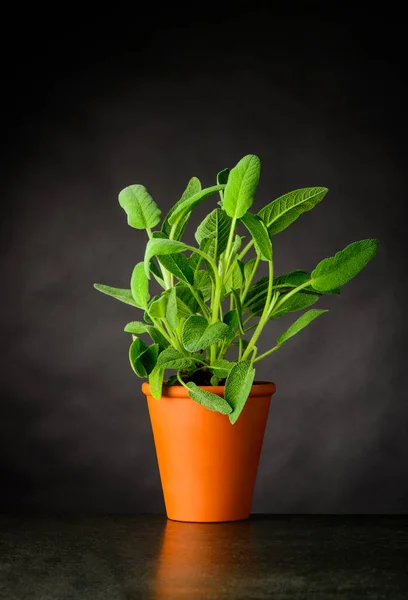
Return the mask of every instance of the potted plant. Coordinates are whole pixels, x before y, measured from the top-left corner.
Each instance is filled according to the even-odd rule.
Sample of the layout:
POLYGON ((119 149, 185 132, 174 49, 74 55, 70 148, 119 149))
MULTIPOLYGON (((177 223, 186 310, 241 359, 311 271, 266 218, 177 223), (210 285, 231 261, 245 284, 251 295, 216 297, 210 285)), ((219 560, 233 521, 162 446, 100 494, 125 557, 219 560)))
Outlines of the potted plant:
POLYGON ((130 363, 137 376, 149 380, 141 387, 147 399, 168 519, 184 521, 212 522, 239 520, 249 517, 256 476, 271 397, 275 390, 275 384, 255 381, 256 366, 327 310, 310 308, 325 294, 340 294, 340 288, 364 268, 378 250, 377 239, 366 239, 352 243, 333 256, 322 260, 311 272, 300 270, 275 275, 273 263, 273 237, 285 229, 303 213, 310 210, 324 198, 328 190, 324 187, 305 188, 289 192, 266 205, 256 214, 250 211, 260 174, 260 159, 254 155, 246 155, 234 168, 222 170, 217 176, 216 185, 204 189, 196 176, 190 180, 182 196, 162 220, 160 210, 144 186, 131 184, 119 193, 119 203, 126 213, 129 226, 146 231, 148 240, 143 260, 134 267, 128 290, 95 284, 96 289, 142 311, 141 319, 127 324, 124 330, 133 336, 129 352, 130 363), (310 309, 302 313, 266 352, 260 353, 257 344, 266 326, 284 314, 310 309), (195 231, 196 245, 183 242, 183 234, 193 210, 204 201, 218 194, 220 199, 195 231), (262 262, 267 263, 268 275, 259 278, 258 269, 262 262), (151 338, 150 345, 139 336, 151 338))

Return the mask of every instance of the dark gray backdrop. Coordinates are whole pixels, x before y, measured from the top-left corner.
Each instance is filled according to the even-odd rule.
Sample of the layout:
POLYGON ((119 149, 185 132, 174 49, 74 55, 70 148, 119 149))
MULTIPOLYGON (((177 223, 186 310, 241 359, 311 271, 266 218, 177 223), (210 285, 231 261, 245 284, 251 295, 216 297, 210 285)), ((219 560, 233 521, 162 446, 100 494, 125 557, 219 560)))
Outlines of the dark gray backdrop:
MULTIPOLYGON (((233 166, 245 153, 257 153, 262 160, 262 175, 254 209, 296 187, 324 185, 331 190, 322 204, 275 238, 276 272, 312 267, 356 239, 379 237, 381 250, 374 260, 337 298, 326 298, 319 304, 332 310, 259 366, 258 378, 276 381, 278 390, 272 402, 253 506, 255 512, 406 512, 408 507, 405 303, 406 295, 406 245, 404 213, 406 198, 405 108, 407 99, 398 33, 398 15, 388 23, 381 15, 325 14, 323 9, 273 14, 258 10, 237 8, 191 18, 187 14, 139 17, 130 27, 124 14, 121 28, 96 28, 91 39, 86 28, 30 39, 24 54, 9 69, 4 155, 5 177, 2 230, 2 346, 0 423, 2 480, 1 507, 5 510, 21 509, 111 512, 161 512, 164 508, 146 403, 127 359, 129 340, 122 327, 137 316, 132 309, 92 290, 93 281, 127 288, 132 267, 142 258, 146 236, 129 228, 116 199, 120 189, 131 183, 144 183, 164 212, 177 200, 193 174, 209 186, 220 169, 233 166)), ((290 318, 267 330, 260 349, 266 349, 290 318)), ((191 232, 207 211, 212 201, 193 215, 191 232)))

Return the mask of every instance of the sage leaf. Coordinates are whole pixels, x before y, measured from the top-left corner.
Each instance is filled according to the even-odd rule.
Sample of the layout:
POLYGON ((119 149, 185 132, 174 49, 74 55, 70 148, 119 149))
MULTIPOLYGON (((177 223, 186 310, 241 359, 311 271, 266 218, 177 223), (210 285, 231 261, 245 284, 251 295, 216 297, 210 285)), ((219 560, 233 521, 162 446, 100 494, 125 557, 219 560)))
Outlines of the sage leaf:
POLYGON ((244 279, 246 280, 252 277, 252 273, 257 259, 253 258, 244 263, 244 279))
POLYGON ((129 349, 129 360, 132 368, 138 377, 147 377, 153 369, 156 363, 158 355, 158 348, 157 344, 148 347, 143 341, 135 336, 133 341, 129 349))
POLYGON ((214 361, 210 368, 214 371, 216 376, 221 379, 226 378, 233 367, 236 363, 228 361, 229 360, 223 359, 219 359, 214 361))
POLYGON ((175 331, 177 327, 177 301, 176 288, 172 288, 168 297, 168 301, 166 311, 166 319, 172 330, 175 331))
POLYGON ((212 280, 208 271, 204 270, 196 271, 194 279, 194 285, 195 289, 200 291, 202 294, 204 302, 208 301, 211 297, 212 284, 212 280))
POLYGON ((131 278, 131 289, 133 297, 137 305, 143 308, 143 309, 147 309, 149 297, 149 281, 144 271, 144 263, 140 262, 134 267, 131 278))
POLYGON ((209 197, 218 191, 223 189, 223 186, 217 185, 205 189, 200 191, 192 196, 186 199, 176 207, 172 213, 169 218, 169 222, 172 226, 176 225, 187 215, 192 212, 192 210, 209 197))
MULTIPOLYGON (((187 317, 191 315, 196 313, 199 309, 199 305, 196 299, 192 294, 190 288, 184 285, 179 284, 175 286, 177 298, 177 307, 178 313, 180 317, 187 317)), ((202 297, 200 289, 195 292, 200 297, 202 297)))
POLYGON ((259 316, 262 314, 266 301, 268 288, 269 278, 265 276, 261 278, 251 286, 248 292, 243 305, 243 310, 255 316, 259 316))
POLYGON ((142 322, 136 321, 132 321, 134 322, 130 322, 125 326, 124 331, 129 333, 138 334, 146 333, 148 325, 142 322))
POLYGON ((260 173, 260 161, 258 157, 254 155, 247 155, 239 161, 235 167, 230 171, 228 181, 225 188, 222 205, 228 216, 235 218, 241 218, 253 203, 254 195, 258 184, 260 173))
POLYGON ((156 364, 149 376, 150 391, 152 395, 156 400, 160 400, 162 395, 162 391, 164 372, 164 368, 163 368, 156 364))
POLYGON ((189 394, 190 398, 199 404, 210 410, 219 412, 224 415, 231 413, 232 409, 228 402, 221 397, 215 394, 208 391, 202 389, 192 382, 185 384, 189 390, 189 394))
POLYGON ((181 252, 186 251, 189 247, 185 244, 181 242, 173 240, 153 238, 149 240, 149 241, 146 247, 144 261, 144 266, 146 275, 150 280, 150 271, 149 266, 151 258, 154 256, 177 254, 181 252))
POLYGON ((242 361, 235 364, 228 375, 225 386, 225 398, 229 405, 231 405, 233 409, 229 416, 230 421, 233 425, 237 421, 244 407, 249 395, 255 375, 255 370, 251 365, 251 361, 242 361))
MULTIPOLYGON (((301 292, 297 292, 292 296, 280 307, 276 311, 275 313, 273 309, 269 320, 273 320, 280 317, 285 314, 298 311, 307 308, 315 303, 319 300, 319 296, 315 295, 307 294, 301 292)), ((280 297, 284 299, 284 295, 280 297)))
POLYGON ((242 271, 237 261, 236 261, 233 266, 232 270, 224 282, 226 293, 230 293, 233 290, 237 290, 241 288, 243 283, 242 271))
POLYGON ((189 284, 194 284, 194 271, 190 265, 189 261, 184 255, 180 253, 181 254, 172 254, 159 256, 158 259, 162 266, 179 279, 179 280, 189 284))
POLYGON ((136 184, 128 186, 120 192, 118 197, 119 203, 126 213, 128 218, 128 224, 132 227, 138 229, 146 229, 154 227, 159 223, 161 211, 153 200, 151 196, 143 185, 136 184))
POLYGON ((160 296, 155 296, 151 303, 149 304, 148 311, 150 316, 154 319, 164 319, 166 316, 166 312, 168 300, 168 295, 164 295, 160 296))
POLYGON ((188 357, 172 347, 168 347, 167 349, 160 353, 157 360, 157 364, 164 369, 171 369, 182 370, 194 366, 194 362, 193 359, 188 357))
POLYGON ((241 218, 242 222, 251 234, 254 241, 255 248, 257 253, 260 254, 261 259, 268 261, 272 261, 272 243, 267 229, 263 221, 257 216, 247 211, 241 218))
POLYGON ((136 307, 141 308, 135 301, 131 289, 123 289, 95 283, 94 288, 99 291, 118 300, 122 302, 136 307))
POLYGON ((361 271, 372 258, 374 257, 378 250, 378 240, 374 239, 366 239, 359 241, 353 242, 332 257, 325 259, 318 264, 311 274, 312 280, 312 286, 318 291, 328 291, 345 284, 361 271))
POLYGON ((204 239, 209 238, 213 240, 206 251, 211 256, 216 259, 224 252, 227 246, 228 238, 231 225, 231 218, 222 210, 218 208, 211 212, 203 221, 196 230, 195 237, 199 245, 204 239))
MULTIPOLYGON (((201 191, 201 185, 200 180, 196 177, 192 177, 189 182, 182 196, 178 202, 172 207, 166 216, 163 222, 162 227, 162 232, 166 234, 168 238, 169 237, 172 227, 169 220, 175 210, 189 198, 195 195, 201 191)), ((178 223, 174 236, 174 240, 179 240, 183 233, 189 217, 189 213, 178 223)))
POLYGON ((153 342, 157 344, 160 352, 167 348, 169 346, 169 342, 164 336, 156 327, 150 325, 146 325, 146 330, 153 342))
POLYGON ((299 217, 303 213, 310 210, 320 202, 328 192, 328 189, 324 187, 314 187, 310 188, 304 188, 292 191, 274 200, 259 211, 258 215, 264 222, 268 230, 270 235, 277 234, 285 229, 299 217))
POLYGON ((277 342, 278 345, 282 345, 284 343, 289 339, 295 335, 304 328, 311 322, 318 317, 324 313, 329 311, 326 309, 311 309, 305 313, 300 316, 289 328, 278 337, 277 342))
POLYGON ((192 315, 184 323, 182 331, 182 341, 184 348, 190 352, 195 352, 199 350, 204 349, 216 343, 225 336, 228 330, 228 325, 219 321, 210 325, 204 317, 197 315, 192 315))

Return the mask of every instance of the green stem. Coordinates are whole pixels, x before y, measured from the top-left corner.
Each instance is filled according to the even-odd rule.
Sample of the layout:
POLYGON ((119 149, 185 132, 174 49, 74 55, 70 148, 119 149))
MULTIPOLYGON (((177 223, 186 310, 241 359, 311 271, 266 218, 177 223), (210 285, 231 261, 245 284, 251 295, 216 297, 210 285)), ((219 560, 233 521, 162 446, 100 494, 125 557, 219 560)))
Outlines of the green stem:
POLYGON ((189 389, 185 383, 183 381, 180 376, 180 374, 178 370, 176 375, 177 377, 177 378, 181 385, 187 389, 189 389))
MULTIPOLYGON (((230 229, 227 245, 224 255, 224 263, 225 267, 228 267, 229 259, 230 261, 230 256, 234 238, 236 225, 237 218, 233 216, 230 229)), ((224 268, 224 272, 226 272, 228 268, 224 268)))
POLYGON ((252 239, 245 247, 239 255, 238 258, 238 260, 242 260, 242 259, 252 247, 254 243, 252 239))
POLYGON ((282 296, 278 302, 274 305, 273 312, 277 311, 277 309, 281 307, 288 299, 296 293, 310 284, 312 280, 310 280, 298 286, 286 294, 282 296))
POLYGON ((243 304, 250 287, 251 284, 255 275, 257 269, 259 265, 260 259, 260 254, 257 254, 254 265, 249 278, 245 285, 243 292, 241 296, 241 304, 243 304))
POLYGON ((253 335, 246 350, 245 351, 242 358, 244 360, 248 357, 256 343, 269 317, 271 306, 273 283, 273 262, 269 260, 269 272, 268 289, 267 296, 263 311, 260 319, 253 335))
POLYGON ((277 350, 282 346, 280 345, 276 345, 276 346, 256 358, 253 362, 255 363, 261 360, 272 353, 277 350))

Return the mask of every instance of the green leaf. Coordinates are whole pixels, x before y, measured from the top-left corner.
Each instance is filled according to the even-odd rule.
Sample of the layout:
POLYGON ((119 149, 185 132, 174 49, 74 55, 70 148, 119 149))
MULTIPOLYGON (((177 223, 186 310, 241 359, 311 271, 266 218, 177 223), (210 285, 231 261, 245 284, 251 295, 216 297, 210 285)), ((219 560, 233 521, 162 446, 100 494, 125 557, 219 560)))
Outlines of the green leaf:
POLYGON ((227 246, 229 233, 231 225, 231 220, 225 212, 219 208, 211 212, 203 221, 196 230, 195 237, 199 245, 205 239, 210 238, 212 242, 206 251, 209 255, 216 259, 224 252, 227 246))
POLYGON ((159 355, 157 360, 157 364, 164 369, 173 369, 182 370, 194 366, 194 360, 186 356, 177 350, 172 347, 169 347, 159 355))
POLYGON ((130 322, 125 326, 124 331, 129 333, 138 334, 146 333, 147 331, 147 327, 148 327, 145 323, 137 321, 134 321, 130 322))
POLYGON ((135 301, 132 294, 132 291, 128 289, 123 289, 95 283, 94 288, 99 291, 118 300, 122 302, 136 307, 141 308, 135 301))
POLYGON ((160 400, 162 395, 162 390, 164 374, 164 369, 156 364, 154 368, 151 372, 149 376, 150 391, 154 399, 160 400))
POLYGON ((211 298, 212 280, 208 271, 204 270, 200 270, 195 272, 194 285, 195 289, 200 291, 202 294, 204 302, 208 301, 211 298))
POLYGON ((135 301, 137 305, 142 307, 143 309, 147 309, 149 298, 149 281, 144 271, 144 263, 140 262, 134 267, 131 278, 131 290, 135 301))
POLYGON ((187 351, 194 352, 208 347, 211 345, 216 343, 225 336, 228 330, 228 326, 224 323, 220 322, 209 324, 207 320, 203 317, 198 315, 194 315, 189 317, 183 325, 182 334, 182 342, 187 351))
POLYGON ((217 185, 205 189, 200 191, 187 199, 175 208, 169 218, 169 223, 173 226, 178 224, 187 215, 191 213, 193 209, 197 207, 198 205, 218 191, 223 189, 223 186, 217 185))
MULTIPOLYGON (((162 227, 162 231, 169 237, 171 230, 171 226, 169 220, 176 209, 188 199, 201 191, 201 183, 197 177, 192 177, 189 182, 182 196, 178 202, 174 205, 166 216, 163 222, 162 227)), ((183 233, 186 225, 189 218, 190 213, 181 220, 177 226, 176 231, 174 236, 173 236, 175 240, 179 240, 183 233)))
POLYGON ((244 407, 250 392, 253 382, 255 374, 255 370, 251 365, 250 361, 241 361, 232 368, 227 378, 225 386, 225 399, 233 408, 233 410, 229 416, 230 421, 233 425, 240 415, 244 407))
POLYGON ((249 279, 252 275, 252 273, 254 266, 256 262, 256 258, 253 258, 244 263, 244 278, 245 280, 249 279))
MULTIPOLYGON (((199 305, 197 301, 192 294, 190 288, 183 285, 177 284, 175 288, 176 289, 178 313, 180 317, 187 317, 191 315, 196 313, 199 309, 199 305)), ((200 296, 201 293, 198 289, 196 294, 200 296)))
MULTIPOLYGON (((315 295, 307 294, 301 292, 297 292, 286 301, 275 313, 273 309, 269 320, 273 320, 280 317, 285 314, 291 312, 295 312, 307 308, 315 303, 319 300, 319 296, 315 295)), ((284 294, 280 297, 284 299, 284 294)))
POLYGON ((318 291, 328 291, 345 284, 361 271, 372 258, 374 257, 378 250, 378 240, 374 239, 365 239, 350 244, 341 251, 337 252, 335 256, 325 259, 318 264, 311 274, 313 287, 318 291))
POLYGON ((268 230, 270 235, 276 234, 287 228, 293 222, 303 213, 310 210, 322 200, 328 191, 326 187, 313 187, 311 188, 304 188, 292 191, 274 200, 259 211, 258 215, 264 222, 268 230))
POLYGON ((227 414, 231 413, 232 409, 230 405, 221 397, 208 391, 202 389, 192 382, 186 384, 189 390, 189 394, 190 398, 199 404, 210 410, 219 412, 222 414, 227 414))
POLYGON ((177 325, 177 301, 176 288, 172 288, 168 297, 168 301, 166 311, 166 318, 168 323, 173 331, 176 331, 177 325))
POLYGON ((211 370, 214 370, 215 374, 217 377, 222 379, 228 377, 229 373, 233 367, 236 363, 223 359, 219 359, 214 361, 214 363, 210 366, 211 370))
MULTIPOLYGON (((150 263, 150 271, 153 275, 154 277, 161 287, 165 289, 165 286, 163 278, 162 273, 157 266, 153 260, 151 260, 150 263)), ((152 232, 155 233, 157 232, 152 232)))
POLYGON ((233 290, 237 290, 241 288, 243 281, 242 272, 239 265, 237 261, 236 261, 228 277, 225 279, 224 284, 226 293, 230 293, 233 290))
MULTIPOLYGON (((274 278, 273 286, 281 291, 286 289, 290 290, 311 280, 311 275, 307 271, 301 270, 296 270, 294 271, 280 275, 274 278)), ((321 295, 326 294, 340 294, 340 288, 336 288, 332 290, 325 292, 317 292, 311 284, 304 288, 303 287, 303 292, 310 291, 321 295)))
POLYGON ((241 218, 242 222, 251 234, 253 238, 256 251, 260 255, 262 260, 271 261, 272 259, 272 243, 267 229, 263 221, 257 216, 247 211, 241 218))
POLYGON ((151 258, 154 256, 177 254, 181 252, 186 251, 189 247, 185 244, 181 242, 173 240, 152 238, 149 241, 146 247, 144 261, 144 265, 146 276, 150 279, 150 271, 149 266, 151 258))
POLYGON ((281 345, 304 328, 311 322, 318 317, 324 313, 329 311, 326 309, 312 309, 303 314, 284 332, 278 337, 277 342, 278 345, 281 345))
POLYGON ((149 335, 153 341, 153 342, 157 344, 160 352, 167 348, 169 346, 169 342, 168 341, 158 329, 153 326, 147 324, 146 329, 146 330, 149 335))
POLYGON ((172 254, 166 255, 159 256, 159 261, 165 269, 166 269, 180 280, 186 283, 190 284, 194 284, 194 271, 190 265, 189 260, 182 254, 172 254))
POLYGON ((223 321, 225 323, 228 325, 228 331, 226 337, 226 341, 229 343, 236 336, 236 332, 240 330, 240 319, 238 311, 239 310, 233 309, 224 314, 223 321))
POLYGON ((132 227, 138 229, 146 229, 154 227, 159 223, 161 212, 146 189, 143 185, 136 184, 128 186, 119 193, 119 203, 126 213, 128 217, 128 224, 132 227))
POLYGON ((229 168, 225 168, 217 174, 217 184, 220 185, 226 185, 228 181, 230 170, 229 168))
POLYGON ((264 308, 267 296, 269 278, 266 276, 261 278, 254 284, 250 288, 244 302, 243 309, 244 313, 246 311, 256 316, 260 316, 264 308))
POLYGON ((135 337, 129 349, 129 358, 132 368, 138 377, 147 377, 154 367, 156 363, 158 355, 158 345, 147 346, 141 339, 135 337))
POLYGON ((254 155, 247 155, 239 161, 237 165, 230 172, 227 184, 224 191, 223 208, 230 217, 241 218, 253 203, 254 196, 259 179, 260 173, 260 161, 258 157, 254 155))
POLYGON ((168 300, 168 295, 163 295, 161 296, 155 296, 149 306, 148 311, 150 316, 155 319, 164 319, 166 316, 166 312, 168 300))

